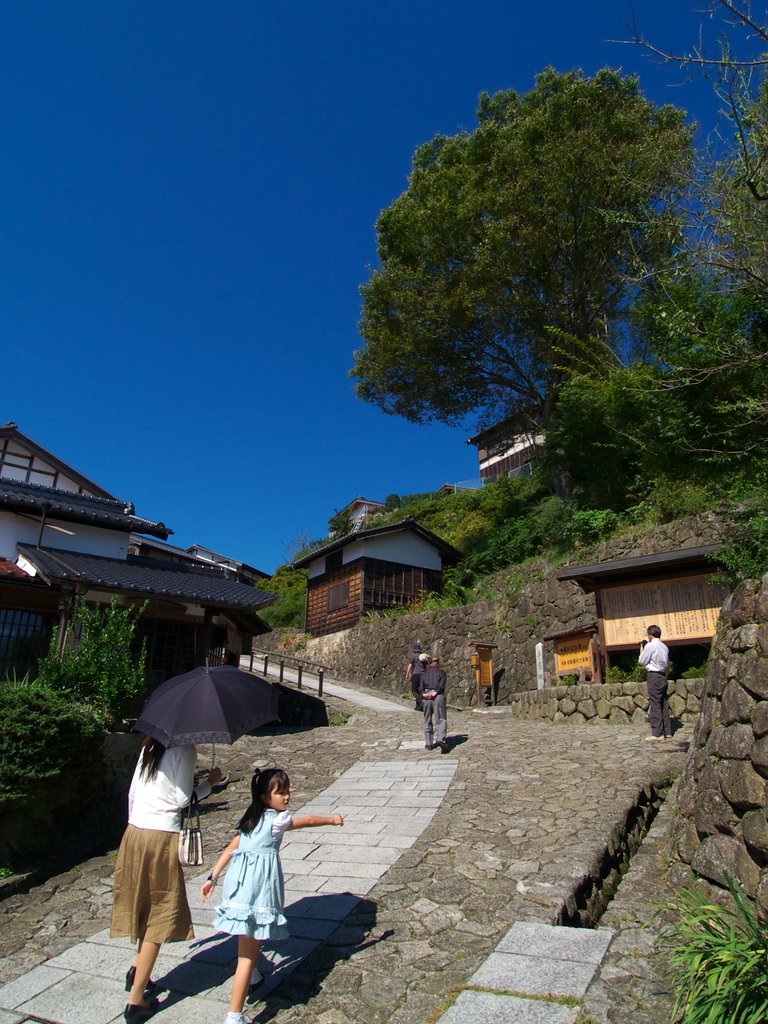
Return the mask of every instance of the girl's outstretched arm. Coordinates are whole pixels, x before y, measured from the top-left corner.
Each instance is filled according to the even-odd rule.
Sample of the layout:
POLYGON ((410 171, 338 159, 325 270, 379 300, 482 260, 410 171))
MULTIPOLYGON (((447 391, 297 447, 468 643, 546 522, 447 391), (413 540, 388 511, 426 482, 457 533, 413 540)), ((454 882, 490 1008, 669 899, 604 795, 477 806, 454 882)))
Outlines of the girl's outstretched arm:
POLYGON ((294 819, 291 825, 289 825, 286 831, 302 828, 328 826, 343 826, 344 822, 342 816, 337 814, 332 817, 314 816, 308 816, 294 819))
POLYGON ((239 833, 228 846, 218 859, 211 872, 211 877, 216 881, 206 880, 201 889, 201 898, 204 902, 212 895, 218 881, 219 876, 231 859, 232 853, 239 848, 239 842, 240 838, 239 833))

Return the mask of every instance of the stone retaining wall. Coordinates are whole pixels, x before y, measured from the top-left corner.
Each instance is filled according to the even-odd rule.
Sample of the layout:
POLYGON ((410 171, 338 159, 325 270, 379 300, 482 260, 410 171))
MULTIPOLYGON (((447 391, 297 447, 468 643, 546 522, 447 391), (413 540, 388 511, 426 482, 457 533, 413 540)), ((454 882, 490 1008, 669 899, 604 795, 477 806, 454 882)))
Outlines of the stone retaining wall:
MULTIPOLYGON (((404 695, 410 692, 403 679, 414 642, 419 641, 426 652, 441 656, 448 680, 447 699, 454 706, 467 707, 474 701, 476 692, 474 670, 471 664, 472 640, 497 644, 494 654, 498 702, 508 705, 515 694, 537 689, 535 647, 544 635, 594 621, 596 616, 594 594, 585 594, 576 583, 558 581, 556 577, 565 567, 714 543, 723 538, 728 521, 713 512, 657 527, 645 533, 632 533, 579 552, 558 568, 542 562, 502 571, 485 581, 499 595, 498 600, 393 618, 382 617, 364 621, 353 628, 310 640, 298 655, 329 666, 338 679, 369 686, 387 694, 404 695)), ((256 639, 256 647, 276 651, 286 631, 279 630, 256 639)), ((554 678, 554 644, 544 643, 545 669, 554 678)))
POLYGON ((747 581, 739 586, 723 607, 704 685, 701 713, 682 776, 678 800, 679 812, 673 835, 674 848, 684 864, 711 881, 723 886, 727 870, 738 876, 748 896, 756 899, 763 914, 768 913, 768 821, 766 817, 766 798, 768 794, 768 574, 759 581, 747 581))
MULTIPOLYGON (((513 694, 510 699, 516 717, 573 724, 598 724, 602 722, 644 724, 647 720, 648 699, 646 683, 628 682, 621 684, 581 684, 553 687, 513 694)), ((669 682, 670 713, 673 719, 683 724, 695 721, 700 709, 700 701, 705 679, 681 679, 669 682)))

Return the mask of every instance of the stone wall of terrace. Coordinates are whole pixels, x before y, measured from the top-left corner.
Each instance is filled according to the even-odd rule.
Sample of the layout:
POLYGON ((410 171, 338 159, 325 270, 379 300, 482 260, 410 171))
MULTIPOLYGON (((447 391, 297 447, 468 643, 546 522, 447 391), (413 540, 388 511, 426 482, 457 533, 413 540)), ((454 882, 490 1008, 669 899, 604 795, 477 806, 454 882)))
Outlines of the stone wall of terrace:
MULTIPOLYGON (((516 717, 532 720, 540 720, 573 724, 598 724, 602 722, 646 724, 648 703, 646 683, 642 682, 628 682, 619 684, 578 684, 567 686, 548 687, 541 690, 516 693, 511 696, 511 704, 516 717)), ((670 713, 673 720, 683 724, 695 722, 700 709, 704 678, 669 680, 670 713)))
POLYGON ((702 693, 701 711, 682 778, 678 797, 679 813, 674 830, 674 847, 682 862, 703 877, 722 886, 727 870, 739 878, 748 896, 756 899, 764 915, 768 912, 768 821, 766 817, 766 799, 768 795, 768 576, 741 584, 723 607, 702 693))

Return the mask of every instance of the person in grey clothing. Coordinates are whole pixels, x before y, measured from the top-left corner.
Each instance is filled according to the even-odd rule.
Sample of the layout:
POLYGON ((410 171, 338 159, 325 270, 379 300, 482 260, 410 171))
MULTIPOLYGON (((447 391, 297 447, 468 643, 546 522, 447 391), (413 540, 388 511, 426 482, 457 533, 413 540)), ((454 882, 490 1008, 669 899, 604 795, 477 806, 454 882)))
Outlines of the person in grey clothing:
POLYGON ((426 667, 427 656, 423 654, 421 644, 414 644, 413 654, 410 660, 406 671, 405 680, 411 684, 411 691, 415 701, 415 709, 419 711, 423 710, 422 705, 419 687, 419 680, 426 667))
POLYGON ((649 625, 647 629, 647 639, 640 644, 639 664, 646 667, 648 696, 649 700, 649 716, 652 734, 644 739, 649 742, 662 740, 672 735, 667 689, 668 685, 667 672, 669 661, 669 651, 666 645, 661 642, 661 628, 657 625, 649 625))
POLYGON ((425 748, 431 750, 438 746, 443 753, 449 750, 446 740, 447 724, 445 695, 446 681, 446 673, 441 667, 440 658, 428 659, 428 666, 419 679, 419 685, 424 715, 424 726, 425 748), (436 728, 437 739, 435 743, 433 737, 433 715, 436 728))

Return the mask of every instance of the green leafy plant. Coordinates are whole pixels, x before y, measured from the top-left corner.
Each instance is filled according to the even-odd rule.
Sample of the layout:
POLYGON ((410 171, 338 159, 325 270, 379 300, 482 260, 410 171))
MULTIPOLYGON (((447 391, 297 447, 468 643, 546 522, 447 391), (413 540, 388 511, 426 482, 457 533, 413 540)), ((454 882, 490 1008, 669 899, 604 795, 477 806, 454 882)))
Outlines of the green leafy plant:
POLYGON ((146 653, 144 645, 137 655, 134 650, 134 636, 137 617, 134 608, 121 608, 114 596, 108 608, 98 605, 91 610, 82 598, 77 599, 73 615, 72 645, 59 650, 59 628, 53 630, 49 655, 40 662, 38 679, 52 689, 67 694, 72 700, 88 705, 102 722, 111 725, 119 721, 134 708, 146 685, 145 673, 146 653))
POLYGON ((631 665, 614 664, 607 669, 606 674, 606 682, 613 684, 620 684, 628 682, 643 682, 646 678, 646 669, 638 664, 633 666, 631 665))
POLYGON ((6 673, 3 683, 8 686, 21 687, 28 686, 32 684, 31 676, 29 671, 20 676, 14 669, 12 669, 6 673))
POLYGON ((93 770, 94 763, 100 759, 104 728, 92 713, 72 703, 68 696, 36 682, 26 687, 6 686, 0 687, 0 734, 4 738, 0 750, 0 808, 23 801, 54 781, 64 772, 75 774, 67 777, 72 785, 79 771, 85 776, 93 770))
POLYGON ((682 1024, 763 1024, 768 1018, 768 927, 758 921, 754 910, 735 877, 726 872, 726 878, 733 901, 733 908, 722 908, 709 902, 700 890, 690 889, 683 892, 673 908, 678 912, 678 918, 662 936, 659 943, 673 942, 670 954, 673 977, 677 987, 675 1018, 682 1024))

